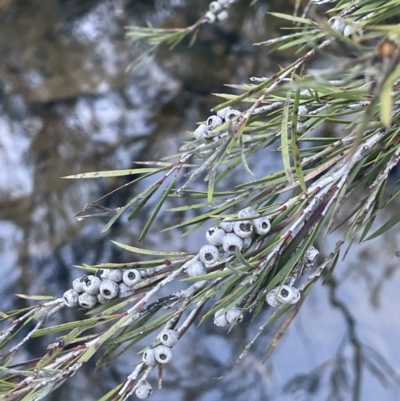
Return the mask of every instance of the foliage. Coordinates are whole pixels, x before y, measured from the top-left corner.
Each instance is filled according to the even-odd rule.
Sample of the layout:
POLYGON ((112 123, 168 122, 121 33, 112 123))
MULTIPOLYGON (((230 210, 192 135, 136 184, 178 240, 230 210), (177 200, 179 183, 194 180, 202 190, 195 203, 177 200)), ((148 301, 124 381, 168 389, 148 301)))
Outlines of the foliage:
MULTIPOLYGON (((285 285, 293 287, 296 282, 302 299, 295 303, 280 303, 261 327, 256 337, 271 323, 284 316, 280 328, 266 351, 264 361, 269 357, 315 283, 321 276, 328 279, 338 261, 343 244, 372 239, 394 226, 400 218, 399 213, 372 233, 371 228, 378 213, 398 195, 399 190, 388 181, 390 172, 400 161, 399 132, 400 103, 399 30, 397 18, 400 12, 400 0, 310 1, 301 17, 273 13, 276 18, 293 21, 291 33, 258 44, 278 51, 291 48, 300 54, 297 60, 281 68, 270 78, 252 78, 250 84, 231 85, 236 94, 218 93, 223 102, 213 109, 218 112, 235 105, 241 109, 216 127, 183 143, 178 155, 169 156, 168 161, 149 162, 135 169, 86 173, 65 177, 71 179, 135 176, 126 186, 153 176, 154 182, 117 210, 106 209, 98 202, 88 205, 110 218, 102 232, 106 231, 127 211, 129 220, 134 219, 152 197, 158 197, 158 201, 138 240, 145 238, 166 200, 172 197, 185 198, 185 205, 175 208, 170 212, 200 211, 197 215, 166 229, 184 228, 187 236, 209 220, 244 221, 234 210, 250 205, 259 213, 250 220, 266 216, 272 227, 267 234, 253 235, 251 245, 242 251, 222 255, 199 276, 187 277, 187 270, 198 256, 192 253, 143 249, 115 242, 121 248, 148 257, 130 266, 111 263, 78 266, 91 275, 105 269, 139 268, 142 279, 133 286, 132 294, 95 307, 89 311, 86 319, 45 327, 47 320, 66 304, 64 299, 30 298, 44 301, 25 310, 2 312, 1 321, 8 323, 0 333, 0 347, 11 346, 2 356, 0 400, 39 400, 59 386, 96 354, 98 367, 111 361, 149 334, 162 328, 175 330, 180 338, 195 320, 203 321, 213 315, 219 316, 236 308, 240 312, 230 325, 240 324, 240 313, 251 314, 253 320, 266 305, 266 294, 285 285), (252 175, 247 159, 274 149, 281 154, 283 168, 227 190, 220 189, 225 177, 241 165, 252 175), (48 352, 33 365, 12 365, 18 350, 31 338, 61 332, 58 343, 51 345, 48 352), (312 274, 302 280, 298 280, 312 265, 309 253, 318 236, 329 234, 346 220, 350 222, 327 258, 319 262, 312 274), (156 300, 159 290, 176 279, 187 283, 187 288, 156 300), (339 215, 340 207, 356 193, 366 194, 347 216, 339 215), (308 64, 315 55, 326 59, 328 67, 317 70, 310 69, 308 64), (342 128, 338 136, 318 135, 327 123, 342 128), (13 346, 12 340, 34 320, 34 328, 13 346), (200 177, 206 184, 206 189, 192 189, 200 177), (338 50, 341 57, 332 57, 338 50)), ((211 20, 201 18, 191 28, 171 30, 135 27, 128 30, 128 37, 156 44, 175 44, 211 20)), ((100 400, 126 400, 146 378, 154 367, 140 362, 125 381, 105 395, 100 400)), ((78 216, 79 220, 91 216, 87 207, 78 216)), ((239 356, 238 363, 242 359, 254 339, 239 356)), ((152 349, 161 342, 159 338, 149 345, 152 349)))

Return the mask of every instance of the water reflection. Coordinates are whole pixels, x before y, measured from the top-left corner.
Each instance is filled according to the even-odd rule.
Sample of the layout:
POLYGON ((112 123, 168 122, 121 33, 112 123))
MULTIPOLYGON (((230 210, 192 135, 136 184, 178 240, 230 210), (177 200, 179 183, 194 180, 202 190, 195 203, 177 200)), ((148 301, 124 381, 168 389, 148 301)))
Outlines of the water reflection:
MULTIPOLYGON (((180 46, 172 53, 165 49, 134 74, 124 70, 142 49, 125 40, 124 25, 149 21, 156 25, 191 24, 207 6, 207 1, 188 2, 128 1, 19 0, 1 4, 0 44, 3 60, 0 70, 0 261, 5 280, 0 281, 2 311, 23 306, 25 301, 12 297, 14 293, 46 293, 60 295, 79 274, 72 264, 132 261, 132 255, 111 246, 110 238, 134 244, 143 222, 132 224, 123 219, 106 234, 99 234, 107 218, 77 221, 73 217, 85 204, 126 183, 126 179, 64 181, 60 177, 78 172, 131 167, 134 161, 154 160, 175 152, 188 130, 193 130, 196 121, 204 119, 216 100, 208 93, 221 91, 225 82, 241 82, 253 75, 264 76, 275 70, 278 61, 264 49, 253 50, 250 44, 272 35, 276 25, 264 13, 270 8, 279 9, 280 5, 260 0, 254 9, 238 3, 232 10, 232 17, 226 25, 204 27, 195 47, 180 46)), ((393 233, 383 237, 376 250, 354 246, 345 262, 337 267, 334 284, 316 286, 269 364, 260 363, 270 334, 267 330, 236 371, 221 381, 212 379, 230 370, 241 351, 265 319, 262 315, 253 323, 244 324, 228 335, 210 322, 188 332, 176 350, 181 353, 165 371, 164 391, 154 393, 153 400, 295 400, 350 399, 356 400, 399 399, 394 383, 398 376, 391 369, 399 369, 398 323, 396 306, 399 302, 397 270, 398 260, 393 255, 398 248, 397 236, 393 233), (356 373, 362 369, 359 381, 356 373), (386 366, 381 357, 391 364, 386 366)), ((122 357, 119 363, 93 372, 93 362, 88 363, 76 377, 47 399, 52 400, 95 400, 120 381, 131 371, 136 359, 132 352, 122 357)), ((180 241, 172 234, 157 235, 155 226, 151 238, 142 246, 170 248, 195 249, 203 242, 204 230, 180 241)), ((136 189, 131 186, 105 199, 103 206, 113 209, 125 203, 136 189)), ((40 356, 50 340, 37 339, 22 352, 20 360, 40 356)), ((279 159, 250 160, 253 171, 269 171, 279 159)), ((183 217, 165 213, 160 216, 161 227, 183 217)), ((61 322, 84 314, 68 310, 56 317, 61 322)), ((327 253, 335 243, 333 238, 320 244, 327 253)), ((227 186, 243 180, 243 175, 236 175, 227 186)))

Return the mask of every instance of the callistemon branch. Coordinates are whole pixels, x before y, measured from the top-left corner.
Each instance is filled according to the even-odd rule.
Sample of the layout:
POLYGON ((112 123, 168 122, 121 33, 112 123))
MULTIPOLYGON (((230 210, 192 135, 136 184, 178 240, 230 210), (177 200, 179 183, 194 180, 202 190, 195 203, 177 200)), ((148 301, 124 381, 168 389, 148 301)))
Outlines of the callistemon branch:
MULTIPOLYGON (((266 352, 265 359, 269 357, 317 280, 332 273, 343 244, 358 237, 362 240, 374 238, 392 227, 400 217, 369 233, 378 212, 397 196, 398 190, 387 197, 389 174, 400 161, 399 131, 400 99, 398 28, 390 19, 400 12, 400 2, 379 2, 379 13, 359 3, 310 1, 304 17, 273 15, 296 23, 293 33, 259 43, 281 49, 296 47, 302 54, 297 60, 280 68, 272 77, 252 77, 249 84, 231 85, 236 94, 219 93, 224 100, 192 132, 177 154, 162 161, 146 162, 133 169, 76 174, 65 178, 76 179, 133 176, 124 189, 152 176, 155 181, 118 208, 111 209, 100 204, 105 196, 86 206, 77 216, 78 220, 106 216, 111 217, 103 232, 129 211, 128 220, 134 219, 154 196, 158 199, 139 238, 144 239, 168 199, 184 199, 186 204, 169 208, 170 212, 198 211, 195 216, 167 229, 171 230, 186 229, 185 236, 210 220, 215 224, 207 230, 205 241, 192 252, 150 250, 116 242, 116 246, 144 257, 142 261, 121 264, 109 263, 78 266, 85 271, 60 298, 23 296, 43 302, 26 309, 1 314, 1 321, 8 323, 0 332, 0 346, 5 349, 2 356, 0 400, 38 400, 50 393, 96 354, 98 366, 111 363, 139 341, 152 336, 138 358, 138 363, 125 380, 100 399, 122 401, 134 393, 140 398, 147 398, 153 389, 150 383, 154 368, 158 368, 158 386, 162 385, 162 367, 170 362, 180 339, 190 327, 211 317, 217 326, 232 330, 249 314, 254 318, 262 312, 265 320, 238 359, 238 364, 265 328, 282 318, 283 322, 266 352), (13 365, 14 356, 31 338, 63 332, 42 358, 30 363, 13 365), (325 260, 318 260, 317 240, 344 222, 348 221, 341 238, 325 260), (45 327, 49 319, 63 307, 89 309, 86 319, 45 327), (269 174, 258 176, 253 171, 258 159, 276 154, 281 155, 281 165, 269 174), (342 49, 342 58, 329 58, 330 67, 318 70, 310 68, 313 57, 329 54, 334 49, 342 49), (230 189, 226 178, 241 165, 249 174, 250 180, 230 189), (364 199, 343 218, 340 208, 357 192, 364 192, 364 199), (320 134, 328 122, 342 128, 332 135, 320 134), (318 14, 320 3, 331 6, 329 20, 318 14), (207 183, 199 190, 201 180, 207 183)), ((135 27, 129 31, 130 37, 157 45, 164 42, 172 46, 206 22, 215 23, 227 17, 226 11, 233 2, 221 0, 210 4, 210 9, 191 27, 173 30, 135 27)))

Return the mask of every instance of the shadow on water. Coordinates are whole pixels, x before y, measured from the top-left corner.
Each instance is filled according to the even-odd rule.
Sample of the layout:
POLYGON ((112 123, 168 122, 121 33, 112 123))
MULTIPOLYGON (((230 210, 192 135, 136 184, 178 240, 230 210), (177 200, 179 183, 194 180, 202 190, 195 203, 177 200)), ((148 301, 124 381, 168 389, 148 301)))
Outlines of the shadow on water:
MULTIPOLYGON (((195 47, 179 46, 171 53, 165 48, 135 72, 126 72, 126 68, 144 49, 126 40, 124 26, 149 22, 156 26, 185 26, 195 21, 208 2, 116 0, 112 1, 44 0, 6 0, 0 3, 0 111, 0 260, 2 274, 8 279, 0 281, 1 311, 25 306, 27 301, 14 297, 15 293, 61 295, 79 273, 72 265, 84 263, 92 264, 102 261, 129 262, 133 256, 110 245, 110 238, 133 245, 147 216, 145 211, 137 223, 129 223, 123 218, 106 234, 99 233, 107 219, 94 219, 78 222, 73 217, 85 204, 128 182, 120 178, 97 180, 65 180, 60 177, 81 172, 132 167, 134 161, 155 160, 176 152, 188 130, 193 130, 196 122, 204 119, 218 99, 208 94, 225 90, 222 84, 246 82, 249 77, 270 75, 283 60, 261 48, 254 49, 250 44, 276 34, 275 22, 266 13, 270 8, 279 9, 279 2, 259 1, 253 9, 239 3, 233 7, 230 20, 222 25, 203 27, 195 47)), ((177 350, 181 353, 165 371, 164 390, 151 396, 153 400, 293 400, 352 399, 356 400, 399 399, 395 384, 400 357, 397 338, 400 331, 397 306, 400 300, 398 285, 397 233, 392 231, 370 246, 354 246, 345 262, 340 263, 332 281, 324 286, 316 286, 269 364, 260 364, 270 333, 260 339, 236 371, 222 381, 211 379, 229 371, 238 355, 262 322, 262 315, 255 323, 243 324, 228 335, 210 322, 188 332, 177 350)), ((120 381, 131 371, 137 357, 132 351, 109 367, 95 371, 89 362, 76 377, 50 396, 48 400, 95 400, 120 381)), ((178 241, 175 234, 157 234, 159 229, 184 217, 164 213, 144 247, 170 249, 195 249, 201 244, 203 232, 178 241)), ((113 208, 123 205, 136 189, 130 186, 104 199, 102 206, 113 208)), ((30 359, 40 355, 52 339, 33 340, 21 353, 20 360, 30 359)), ((258 172, 270 171, 278 160, 276 155, 251 166, 258 172)), ((83 316, 82 312, 67 310, 56 317, 60 322, 83 316)), ((321 241, 320 248, 329 253, 335 238, 321 241)), ((237 174, 227 186, 248 179, 244 174, 237 174)))

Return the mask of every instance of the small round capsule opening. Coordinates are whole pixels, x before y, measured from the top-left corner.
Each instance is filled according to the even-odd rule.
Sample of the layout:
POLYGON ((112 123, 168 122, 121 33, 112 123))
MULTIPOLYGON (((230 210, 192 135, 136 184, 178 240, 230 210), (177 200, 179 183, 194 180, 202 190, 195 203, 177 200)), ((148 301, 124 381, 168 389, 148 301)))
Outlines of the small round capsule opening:
POLYGON ((285 289, 282 289, 281 292, 281 296, 285 297, 285 298, 289 295, 289 291, 285 289))
POLYGON ((230 245, 228 249, 230 250, 228 251, 234 252, 236 250, 236 246, 232 245, 230 245))
POLYGON ((251 224, 249 223, 243 223, 239 225, 240 229, 243 231, 251 231, 251 224))

